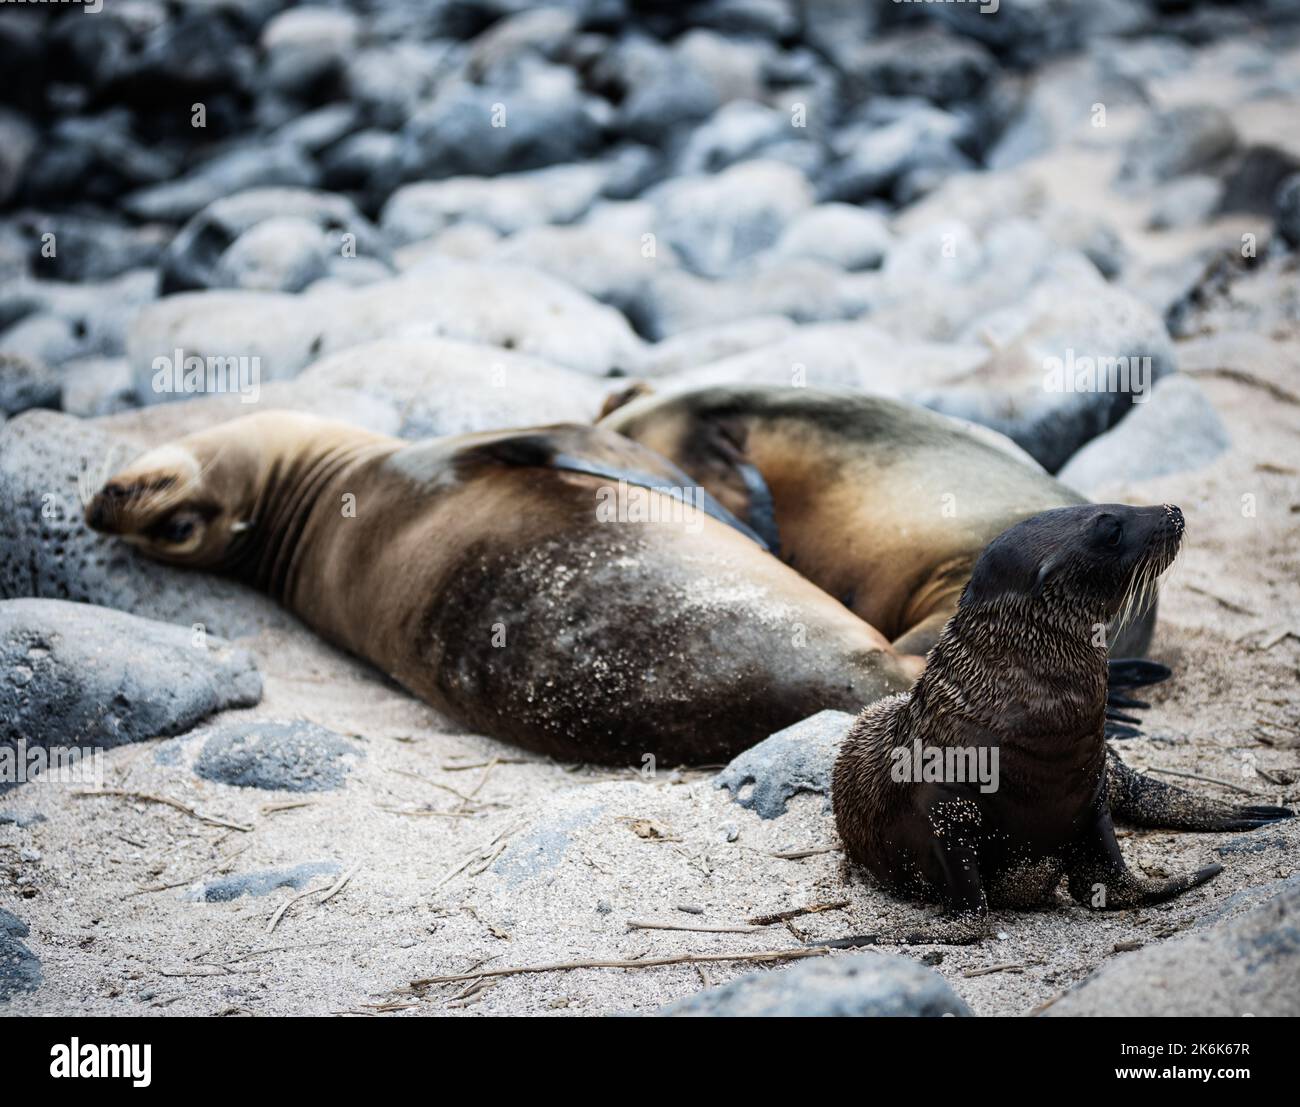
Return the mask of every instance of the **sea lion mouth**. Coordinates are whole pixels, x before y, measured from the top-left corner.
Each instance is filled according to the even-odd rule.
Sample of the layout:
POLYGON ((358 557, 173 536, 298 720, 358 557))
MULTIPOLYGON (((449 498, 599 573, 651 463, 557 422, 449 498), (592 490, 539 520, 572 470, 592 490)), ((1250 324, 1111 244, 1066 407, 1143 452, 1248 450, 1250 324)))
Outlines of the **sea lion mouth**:
POLYGON ((1135 561, 1119 599, 1113 621, 1113 632, 1117 633, 1134 621, 1142 617, 1156 599, 1163 579, 1176 560, 1186 528, 1185 516, 1176 505, 1162 504, 1163 517, 1156 522, 1141 554, 1135 561))

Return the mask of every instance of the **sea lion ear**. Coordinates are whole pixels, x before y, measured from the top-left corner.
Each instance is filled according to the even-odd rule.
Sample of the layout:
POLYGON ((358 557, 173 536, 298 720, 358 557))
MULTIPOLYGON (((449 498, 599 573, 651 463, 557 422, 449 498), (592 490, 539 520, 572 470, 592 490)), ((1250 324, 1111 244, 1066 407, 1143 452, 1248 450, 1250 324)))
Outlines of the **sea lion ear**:
POLYGON ((598 422, 631 402, 644 396, 652 395, 655 391, 650 385, 644 382, 637 382, 624 389, 609 394, 605 399, 597 419, 598 422))
POLYGON ((1035 597, 1041 596, 1047 583, 1059 570, 1064 565, 1065 559, 1061 554, 1052 554, 1047 557, 1039 568, 1030 594, 1035 597))

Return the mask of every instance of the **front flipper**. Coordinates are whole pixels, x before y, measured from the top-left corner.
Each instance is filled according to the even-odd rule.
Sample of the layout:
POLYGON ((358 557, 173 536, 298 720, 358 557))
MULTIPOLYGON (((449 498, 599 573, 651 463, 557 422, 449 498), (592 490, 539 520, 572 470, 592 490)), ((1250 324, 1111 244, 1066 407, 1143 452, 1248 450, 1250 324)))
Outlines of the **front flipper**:
POLYGON ((1140 773, 1125 764, 1113 749, 1108 749, 1107 768, 1107 787, 1112 815, 1123 822, 1140 827, 1196 831, 1226 831, 1253 830, 1272 823, 1294 817, 1294 812, 1287 808, 1267 805, 1235 805, 1204 796, 1140 773))
POLYGON ((1120 851, 1109 811, 1103 803, 1098 810, 1093 825, 1078 844, 1069 862, 1068 885, 1071 897, 1079 904, 1101 910, 1129 908, 1160 903, 1207 882, 1220 873, 1223 867, 1216 863, 1186 875, 1160 880, 1139 876, 1128 868, 1120 851))
POLYGON ((974 845, 981 835, 981 816, 977 805, 967 798, 937 786, 922 806, 927 825, 936 829, 919 864, 928 892, 937 896, 945 908, 944 915, 934 921, 933 928, 920 931, 901 927, 893 927, 828 943, 833 949, 867 945, 965 945, 977 942, 988 934, 988 900, 978 866, 978 858, 974 845))

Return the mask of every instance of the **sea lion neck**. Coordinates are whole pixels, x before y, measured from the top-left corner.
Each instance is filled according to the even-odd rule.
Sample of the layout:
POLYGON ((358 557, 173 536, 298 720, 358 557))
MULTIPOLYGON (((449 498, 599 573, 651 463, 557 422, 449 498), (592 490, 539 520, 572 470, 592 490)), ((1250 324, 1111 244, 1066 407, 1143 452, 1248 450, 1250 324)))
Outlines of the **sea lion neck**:
POLYGON ((301 424, 278 424, 276 434, 260 441, 259 480, 250 505, 247 529, 231 552, 231 572, 293 609, 293 596, 313 522, 331 515, 346 517, 348 493, 355 497, 359 491, 358 472, 375 459, 387 456, 400 447, 402 442, 343 424, 304 418, 301 424))
POLYGON ((993 603, 963 604, 947 625, 913 695, 923 703, 938 700, 951 701, 956 715, 1004 736, 1033 732, 1040 739, 1054 734, 1067 742, 1101 740, 1107 679, 1106 646, 1095 644, 1087 625, 1066 618, 1026 597, 1009 597, 993 603))

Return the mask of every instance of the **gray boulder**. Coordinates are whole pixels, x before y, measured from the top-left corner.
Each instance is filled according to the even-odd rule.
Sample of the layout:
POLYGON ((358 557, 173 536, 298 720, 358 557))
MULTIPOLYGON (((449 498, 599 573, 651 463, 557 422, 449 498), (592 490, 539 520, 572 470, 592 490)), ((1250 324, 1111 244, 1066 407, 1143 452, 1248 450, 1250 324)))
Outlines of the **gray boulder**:
POLYGON ((1161 191, 1152 207, 1148 220, 1148 227, 1153 230, 1165 230, 1198 226, 1212 219, 1225 194, 1224 185, 1217 177, 1195 174, 1172 181, 1161 191))
POLYGON ((1084 1016, 1160 1017, 1165 1016, 1259 1017, 1300 1016, 1300 888, 1294 881, 1285 883, 1274 897, 1231 920, 1115 958, 1051 1005, 1044 1014, 1055 1017, 1084 1016))
POLYGON ((442 339, 383 339, 353 346, 321 359, 305 370, 294 384, 304 396, 330 390, 346 390, 402 412, 395 434, 414 439, 520 426, 566 422, 589 423, 597 416, 607 385, 595 379, 536 359, 490 347, 442 339))
POLYGON ((1189 377, 1177 374, 1161 379, 1144 403, 1136 404, 1113 429, 1084 445, 1057 474, 1061 481, 1086 495, 1114 481, 1137 477, 1144 479, 1193 470, 1209 463, 1228 448, 1231 440, 1221 419, 1199 385, 1189 377))
POLYGON ((315 792, 337 789, 343 785, 347 774, 362 751, 341 735, 306 720, 257 720, 221 721, 205 732, 206 738, 194 766, 195 772, 203 779, 232 786, 294 792, 315 792))
POLYGON ((941 389, 920 389, 911 397, 932 409, 990 427, 1011 438, 1050 472, 1056 472, 1086 443, 1112 427, 1135 406, 1135 397, 1149 395, 1152 385, 1175 369, 1173 345, 1161 317, 1138 298, 1101 280, 1094 275, 1042 281, 1020 301, 980 320, 968 333, 998 343, 994 353, 965 382, 959 378, 941 389))
POLYGON ((29 936, 30 931, 28 926, 7 910, 0 908, 0 1002, 6 1002, 17 992, 34 992, 42 982, 40 962, 21 940, 29 936))
POLYGON ((217 265, 215 286, 267 291, 297 292, 328 274, 330 261, 337 253, 337 243, 332 250, 324 232, 312 222, 298 216, 281 216, 265 220, 244 232, 222 255, 217 265))
POLYGON ((801 173, 789 166, 764 159, 739 164, 713 175, 677 178, 651 190, 645 197, 654 207, 656 233, 673 247, 688 268, 703 276, 720 277, 731 271, 738 263, 774 245, 790 221, 812 204, 812 191, 801 173))
POLYGON ((261 31, 260 46, 264 61, 261 77, 271 89, 290 96, 310 93, 312 87, 340 74, 343 70, 346 58, 356 46, 361 31, 360 20, 353 13, 312 7, 290 8, 274 16, 261 31))
POLYGON ((887 220, 878 212, 847 204, 825 203, 806 210, 789 222, 771 251, 772 256, 783 258, 807 258, 825 262, 849 271, 879 268, 893 242, 887 220))
POLYGON ((1225 111, 1210 105, 1182 105, 1168 110, 1152 113, 1128 141, 1118 175, 1119 183, 1139 186, 1152 185, 1214 166, 1234 150, 1237 143, 1236 130, 1225 111))
POLYGON ((356 255, 387 261, 387 249, 378 230, 344 197, 308 189, 288 188, 256 188, 227 195, 206 206, 183 226, 166 250, 162 261, 161 290, 164 294, 214 287, 233 287, 223 283, 222 268, 223 256, 237 239, 266 220, 286 217, 309 222, 321 232, 335 256, 342 256, 343 234, 352 234, 356 255))
POLYGON ((558 166, 495 177, 459 177, 415 183, 400 188, 389 198, 381 217, 383 227, 397 243, 409 243, 436 235, 450 226, 466 221, 480 223, 508 235, 529 227, 555 223, 569 223, 582 216, 600 194, 609 170, 597 163, 558 166))
POLYGON ((121 202, 123 210, 141 220, 181 223, 223 197, 247 190, 271 187, 313 188, 319 175, 314 164, 301 149, 289 143, 269 142, 263 145, 241 145, 205 163, 190 175, 130 193, 121 202))
POLYGON ((490 176, 580 160, 594 152, 600 144, 600 127, 596 111, 575 88, 540 82, 510 88, 450 84, 411 116, 403 132, 410 155, 406 168, 410 179, 433 179, 462 175, 490 176))
POLYGON ((43 362, 32 357, 0 350, 0 417, 13 415, 32 408, 56 408, 60 406, 62 386, 59 375, 43 362))
POLYGON ((910 959, 899 955, 867 953, 809 959, 786 968, 753 972, 720 987, 707 989, 657 1010, 653 1015, 664 1017, 921 1017, 970 1016, 972 1012, 939 973, 910 959))
POLYGON ((268 598, 234 581, 166 566, 143 557, 119 540, 90 531, 83 521, 83 505, 104 480, 138 453, 138 447, 75 418, 52 412, 31 411, 0 426, 0 598, 44 597, 100 605, 187 627, 202 624, 208 633, 233 638, 270 626, 297 626, 296 621, 268 598))
POLYGON ((188 730, 213 713, 231 708, 250 707, 261 701, 262 682, 251 654, 213 636, 101 607, 48 599, 0 600, 0 670, 7 674, 0 688, 0 743, 23 741, 48 748, 82 746, 107 748, 188 730))
POLYGON ((850 87, 856 98, 871 96, 903 96, 918 97, 937 104, 967 101, 980 97, 996 72, 996 64, 991 54, 976 42, 945 33, 932 27, 878 38, 840 52, 838 61, 848 77, 850 87))
POLYGON ((776 733, 733 759, 715 778, 715 786, 729 790, 736 803, 755 811, 762 819, 774 819, 785 813, 787 801, 797 793, 828 794, 834 762, 841 742, 854 722, 854 716, 845 712, 826 710, 776 733))

